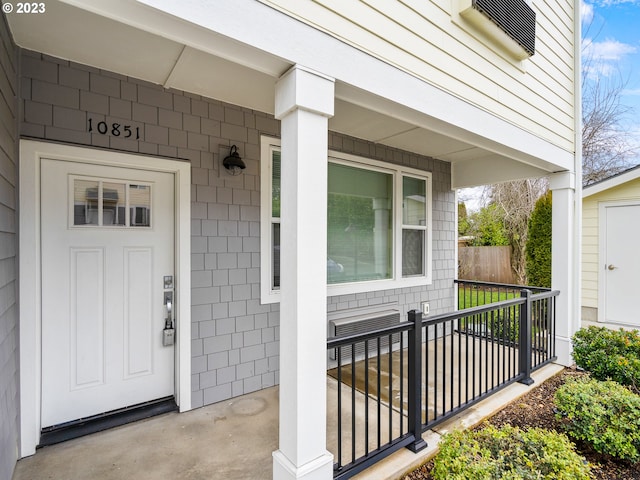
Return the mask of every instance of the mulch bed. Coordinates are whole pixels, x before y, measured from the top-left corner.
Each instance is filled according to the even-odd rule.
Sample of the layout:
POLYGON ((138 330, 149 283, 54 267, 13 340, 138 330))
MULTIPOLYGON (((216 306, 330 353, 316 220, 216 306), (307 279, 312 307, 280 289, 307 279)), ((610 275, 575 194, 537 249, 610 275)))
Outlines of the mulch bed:
MULTIPOLYGON (((555 417, 554 408, 554 395, 556 390, 570 377, 585 375, 585 373, 572 368, 568 368, 532 390, 524 396, 510 404, 487 421, 496 426, 508 424, 522 428, 538 427, 561 432, 560 423, 555 417)), ((592 466, 592 474, 594 479, 601 480, 640 480, 640 464, 630 464, 595 452, 586 444, 576 441, 576 449, 592 466)), ((433 462, 429 462, 403 478, 403 480, 432 480, 430 473, 433 462)))

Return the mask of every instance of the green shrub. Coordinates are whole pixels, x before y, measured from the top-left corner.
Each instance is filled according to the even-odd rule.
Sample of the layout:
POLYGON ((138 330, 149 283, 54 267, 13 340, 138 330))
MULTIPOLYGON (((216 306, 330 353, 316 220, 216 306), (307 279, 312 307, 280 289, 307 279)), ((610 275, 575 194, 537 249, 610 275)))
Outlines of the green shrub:
POLYGON ((549 190, 545 195, 541 196, 537 201, 528 223, 528 237, 526 245, 526 265, 527 281, 529 285, 543 287, 551 287, 551 255, 552 233, 552 194, 549 190))
POLYGON ((469 222, 469 227, 466 234, 474 237, 472 242, 473 246, 504 246, 509 245, 509 239, 504 224, 504 210, 497 205, 492 203, 471 214, 468 218, 469 222))
POLYGON ((640 386, 640 333, 636 330, 630 331, 620 330, 616 331, 601 327, 592 327, 578 330, 573 337, 573 357, 578 366, 590 372, 593 377, 599 380, 613 380, 624 385, 630 385, 637 393, 640 386))
POLYGON ((520 325, 519 318, 519 310, 507 312, 501 308, 498 312, 479 314, 461 317, 459 325, 460 331, 491 339, 498 342, 516 343, 519 339, 519 329, 520 325))
POLYGON ((499 429, 490 425, 478 431, 459 431, 446 435, 440 445, 440 451, 434 460, 434 466, 431 473, 436 480, 497 479, 513 480, 518 479, 539 479, 580 480, 589 478, 589 467, 584 458, 577 454, 572 443, 565 435, 537 428, 524 431, 515 427, 505 426, 499 429))
POLYGON ((590 443, 597 452, 633 462, 640 460, 640 396, 614 381, 603 381, 587 378, 567 382, 556 391, 555 400, 558 411, 557 417, 563 420, 563 425, 571 437, 590 443))

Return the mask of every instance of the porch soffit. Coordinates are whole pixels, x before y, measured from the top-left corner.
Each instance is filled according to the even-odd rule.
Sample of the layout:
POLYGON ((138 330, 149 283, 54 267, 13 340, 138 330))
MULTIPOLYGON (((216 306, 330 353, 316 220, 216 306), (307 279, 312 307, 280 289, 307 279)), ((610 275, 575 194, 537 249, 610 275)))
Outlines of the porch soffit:
MULTIPOLYGON (((30 15, 6 15, 16 43, 23 48, 158 84, 268 113, 273 113, 276 81, 293 63, 212 31, 150 8, 137 2, 113 0, 113 4, 132 15, 127 22, 105 16, 99 9, 103 2, 69 0, 65 2, 48 2, 46 14, 30 15), (142 16, 152 17, 155 33, 150 32, 148 26, 134 23, 142 16), (70 4, 78 3, 82 9, 70 4)), ((406 107, 337 81, 335 115, 329 122, 329 130, 453 163, 453 187, 475 185, 531 176, 541 176, 553 171, 567 169, 566 161, 553 164, 513 149, 513 157, 504 146, 473 135, 406 107)), ((546 158, 558 158, 550 153, 546 158)))

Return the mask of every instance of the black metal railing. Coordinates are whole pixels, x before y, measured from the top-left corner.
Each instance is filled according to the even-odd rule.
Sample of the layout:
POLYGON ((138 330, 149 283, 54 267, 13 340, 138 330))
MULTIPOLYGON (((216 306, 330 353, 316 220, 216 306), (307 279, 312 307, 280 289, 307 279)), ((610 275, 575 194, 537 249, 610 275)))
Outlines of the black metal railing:
POLYGON ((327 343, 331 367, 328 374, 337 380, 333 394, 337 396, 337 423, 328 434, 329 444, 335 445, 334 478, 349 478, 402 447, 417 451, 426 447, 421 434, 514 382, 532 383, 531 372, 555 359, 555 300, 559 292, 536 288, 537 293, 519 286, 518 296, 433 317, 424 317, 421 312, 413 310, 408 313, 408 321, 395 326, 360 334, 330 339, 327 343))
POLYGON ((349 478, 397 450, 408 445, 416 437, 409 430, 408 414, 409 366, 404 357, 407 347, 407 333, 414 327, 406 321, 395 326, 383 328, 363 334, 357 334, 331 339, 326 343, 330 354, 330 364, 336 365, 329 370, 329 375, 336 379, 337 411, 337 429, 328 433, 329 441, 334 447, 334 478, 349 478), (359 351, 364 353, 354 354, 359 351))
MULTIPOLYGON (((555 300, 549 300, 547 294, 554 296, 550 288, 464 280, 454 280, 458 295, 458 309, 463 310, 478 306, 486 305, 520 297, 524 288, 536 296, 532 301, 530 318, 532 334, 534 365, 547 361, 547 353, 552 352, 551 356, 555 356, 555 344, 550 342, 555 336, 555 324, 550 321, 552 315, 555 319, 555 300)), ((460 331, 466 330, 476 335, 484 337, 493 337, 493 341, 504 342, 509 342, 514 346, 519 336, 519 308, 510 313, 508 323, 501 322, 504 312, 489 319, 486 314, 471 313, 460 319, 459 327, 460 331)))

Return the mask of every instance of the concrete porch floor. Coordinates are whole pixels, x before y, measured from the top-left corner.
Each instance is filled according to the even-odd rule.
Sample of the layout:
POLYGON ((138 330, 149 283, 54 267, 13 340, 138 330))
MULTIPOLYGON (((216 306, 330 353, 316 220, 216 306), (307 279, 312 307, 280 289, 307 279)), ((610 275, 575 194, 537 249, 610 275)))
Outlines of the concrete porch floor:
MULTIPOLYGON (((278 448, 278 388, 275 387, 184 413, 170 413, 38 450, 34 456, 19 460, 12 480, 83 480, 87 479, 114 480, 129 479, 144 480, 148 479, 197 480, 202 479, 267 480, 272 478, 272 452, 278 448)), ((512 385, 424 435, 429 447, 416 455, 405 449, 397 452, 375 466, 354 477, 359 480, 397 479, 435 454, 441 435, 456 428, 466 428, 477 424, 504 406, 560 371, 563 367, 551 364, 533 374, 535 382, 531 387, 519 384, 512 385)), ((335 381, 327 378, 328 388, 335 390, 335 381)), ((335 453, 332 440, 329 433, 329 450, 335 453)), ((328 404, 328 412, 332 412, 332 405, 328 404)), ((327 423, 333 423, 330 415, 327 423)))

